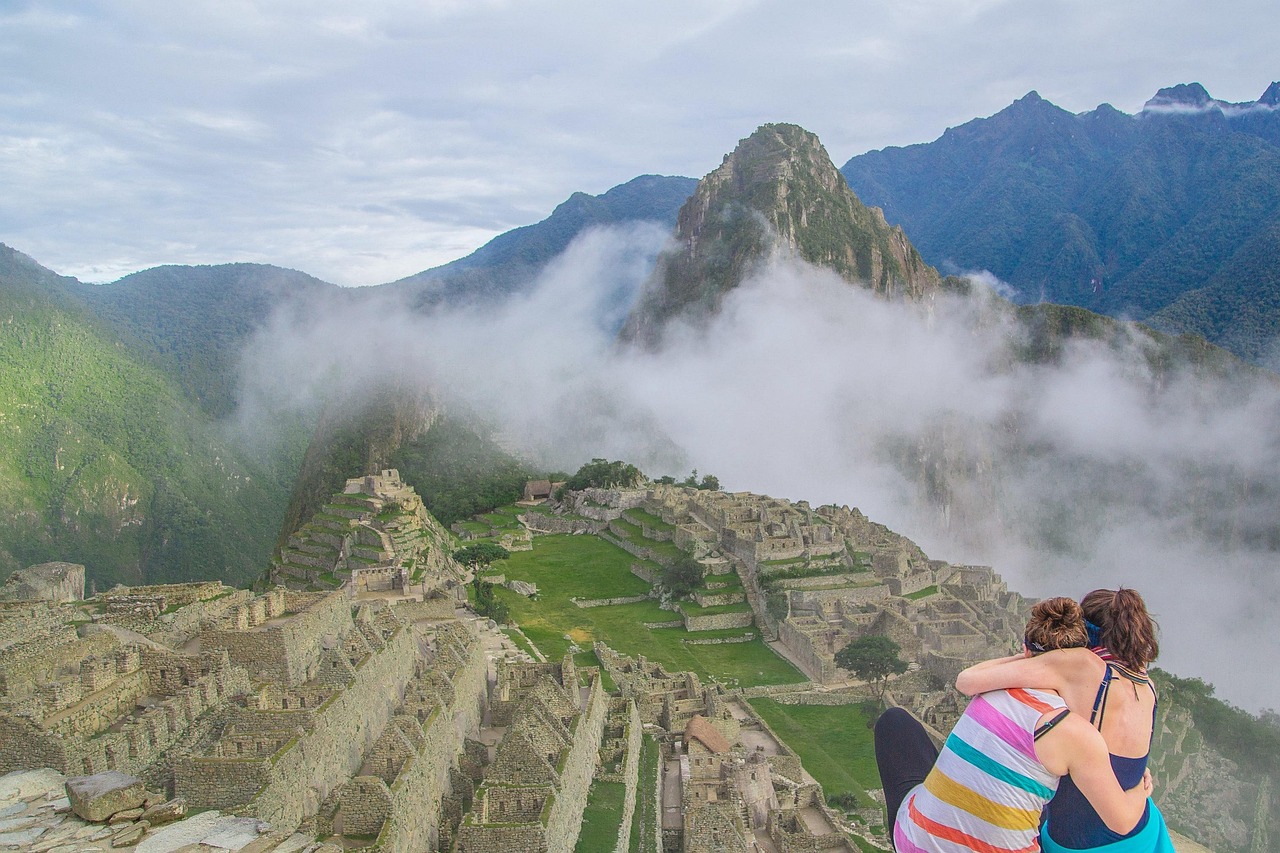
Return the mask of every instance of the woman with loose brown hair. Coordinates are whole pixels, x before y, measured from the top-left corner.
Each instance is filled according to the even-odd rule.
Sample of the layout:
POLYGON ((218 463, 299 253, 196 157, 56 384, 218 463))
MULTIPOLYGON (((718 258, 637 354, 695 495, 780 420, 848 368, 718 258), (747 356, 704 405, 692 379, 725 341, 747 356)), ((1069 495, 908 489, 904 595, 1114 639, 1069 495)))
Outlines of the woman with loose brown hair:
MULTIPOLYGON (((1069 712, 1062 698, 1050 691, 1014 688, 988 691, 970 702, 939 753, 918 721, 902 708, 890 708, 876 721, 875 747, 895 849, 901 853, 958 853, 962 850, 986 853, 1030 853, 1041 848, 1037 840, 1042 809, 1066 774, 1072 774, 1108 827, 1127 833, 1144 814, 1151 781, 1145 774, 1131 789, 1123 791, 1109 765, 1107 747, 1100 734, 1080 716, 1069 712)), ((1034 656, 1067 646, 1084 646, 1088 635, 1081 607, 1071 598, 1058 598, 1036 604, 1024 633, 1025 655, 1034 656)))
MULTIPOLYGON (((1014 656, 980 663, 960 673, 955 686, 968 696, 1012 685, 1056 691, 1066 702, 1068 708, 1088 719, 1101 733, 1108 746, 1113 771, 1122 788, 1133 786, 1146 770, 1158 698, 1146 670, 1158 654, 1157 626, 1136 589, 1095 589, 1081 600, 1091 647, 1056 650, 1033 658, 1014 656)), ((1047 823, 1041 838, 1047 849, 1089 850, 1162 833, 1162 825, 1143 833, 1148 824, 1160 820, 1153 808, 1129 834, 1110 830, 1067 776, 1046 809, 1047 823)))

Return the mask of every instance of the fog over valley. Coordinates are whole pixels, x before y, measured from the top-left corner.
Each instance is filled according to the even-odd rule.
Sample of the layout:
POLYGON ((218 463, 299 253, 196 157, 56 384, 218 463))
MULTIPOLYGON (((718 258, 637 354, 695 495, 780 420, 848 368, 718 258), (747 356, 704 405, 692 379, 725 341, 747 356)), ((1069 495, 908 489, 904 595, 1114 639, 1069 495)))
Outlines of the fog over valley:
POLYGON ((1032 596, 1080 595, 1097 586, 1137 587, 1163 627, 1161 666, 1179 675, 1200 677, 1216 685, 1220 696, 1252 710, 1280 705, 1280 685, 1247 666, 1280 655, 1280 641, 1268 625, 1280 598, 1277 556, 1280 384, 1262 370, 1217 380, 1189 371, 1154 371, 1137 334, 1127 343, 1070 340, 1056 361, 1017 359, 1024 332, 993 304, 999 283, 980 275, 971 296, 942 295, 923 305, 881 300, 825 271, 778 257, 757 269, 704 325, 670 328, 664 345, 653 352, 617 344, 617 332, 668 236, 662 227, 592 229, 579 237, 527 290, 496 306, 445 308, 426 315, 408 309, 394 293, 344 301, 341 308, 304 317, 284 311, 271 318, 244 353, 240 412, 245 429, 263 431, 273 409, 310 407, 337 394, 355 395, 388 376, 409 376, 447 407, 474 411, 496 426, 505 443, 546 470, 572 470, 592 456, 628 460, 649 475, 713 473, 724 487, 819 503, 848 504, 918 542, 933 559, 993 565, 1015 589, 1032 596))

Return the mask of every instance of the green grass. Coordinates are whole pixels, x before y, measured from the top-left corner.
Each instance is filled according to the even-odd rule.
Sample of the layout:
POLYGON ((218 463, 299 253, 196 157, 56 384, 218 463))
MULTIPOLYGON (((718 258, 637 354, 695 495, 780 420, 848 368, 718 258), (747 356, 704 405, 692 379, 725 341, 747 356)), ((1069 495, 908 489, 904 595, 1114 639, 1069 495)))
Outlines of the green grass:
POLYGON ((664 521, 659 517, 641 509, 630 509, 623 513, 624 518, 635 523, 646 525, 652 529, 664 531, 673 531, 676 526, 664 521))
POLYGON ((939 591, 939 586, 933 585, 909 594, 903 597, 910 600, 918 600, 933 595, 939 591))
POLYGON ((658 771, 659 753, 657 743, 651 736, 645 735, 642 742, 636 809, 632 825, 629 849, 630 853, 655 853, 654 829, 659 818, 658 805, 655 801, 655 782, 658 771))
POLYGON ((502 631, 516 646, 530 655, 535 660, 539 659, 537 655, 527 639, 519 632, 504 628, 502 631))
POLYGON ((823 706, 813 705, 785 705, 768 698, 750 699, 751 705, 769 725, 800 757, 804 767, 822 786, 827 797, 846 792, 853 793, 864 807, 875 805, 865 791, 880 787, 881 783, 874 755, 873 734, 868 725, 870 719, 862 705, 823 706))
POLYGON ((576 853, 597 853, 613 850, 620 830, 625 792, 625 783, 597 781, 592 783, 589 797, 582 819, 581 831, 575 849, 576 853))
MULTIPOLYGON (((502 588, 494 591, 510 607, 512 618, 551 661, 565 655, 571 640, 586 651, 597 638, 625 655, 645 655, 671 671, 687 670, 743 686, 802 682, 803 676, 759 641, 715 646, 687 646, 682 640, 691 637, 714 637, 718 632, 689 633, 682 628, 647 629, 643 623, 664 622, 680 618, 677 613, 660 609, 656 601, 591 608, 577 608, 569 597, 587 599, 630 596, 647 593, 649 585, 629 572, 632 555, 596 536, 553 535, 536 537, 533 552, 515 552, 501 567, 508 578, 530 581, 539 585, 539 600, 531 601, 502 588)), ((724 636, 741 636, 741 630, 729 630, 724 636)))

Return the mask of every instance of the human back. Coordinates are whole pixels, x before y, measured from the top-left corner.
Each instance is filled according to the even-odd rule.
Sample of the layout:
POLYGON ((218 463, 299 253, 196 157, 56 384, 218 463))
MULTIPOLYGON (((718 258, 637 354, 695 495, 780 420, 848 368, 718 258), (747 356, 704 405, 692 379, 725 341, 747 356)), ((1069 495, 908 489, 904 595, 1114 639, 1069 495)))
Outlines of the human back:
MULTIPOLYGON (((1090 629, 1092 650, 1079 648, 1052 651, 1032 659, 1009 658, 981 663, 961 673, 956 686, 969 695, 1014 684, 1056 691, 1073 711, 1096 726, 1106 743, 1113 772, 1122 788, 1132 787, 1146 770, 1156 707, 1156 695, 1145 670, 1158 653, 1155 624, 1136 590, 1094 590, 1080 601, 1090 629)), ((1124 837, 1107 826, 1070 777, 1066 777, 1046 810, 1052 839, 1071 849, 1086 849, 1112 843, 1124 837)), ((1129 834, 1140 833, 1146 823, 1146 815, 1129 834)))
MULTIPOLYGON (((1052 692, 1014 688, 985 692, 970 703, 939 753, 924 754, 921 728, 904 710, 891 708, 876 724, 876 752, 897 850, 903 853, 946 850, 1020 851, 1037 850, 1041 810, 1054 794, 1061 776, 1077 772, 1081 786, 1115 830, 1128 832, 1144 811, 1146 778, 1130 792, 1122 791, 1110 769, 1103 739, 1081 716, 1068 714, 1063 699, 1052 692)), ((1084 620, 1078 604, 1066 598, 1041 602, 1034 607, 1025 638, 1027 648, 1038 651, 1086 643, 1084 620)))

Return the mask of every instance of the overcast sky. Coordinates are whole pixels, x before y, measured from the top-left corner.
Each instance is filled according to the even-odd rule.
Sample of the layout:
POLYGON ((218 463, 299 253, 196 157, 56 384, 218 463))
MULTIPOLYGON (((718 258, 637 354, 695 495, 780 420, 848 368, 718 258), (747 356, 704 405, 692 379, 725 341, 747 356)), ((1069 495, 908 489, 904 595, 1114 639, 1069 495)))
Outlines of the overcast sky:
POLYGON ((563 0, 414 0, 356 3, 321 0, 121 0, 98 2, 0 2, 0 239, 59 272, 98 282, 161 263, 266 262, 299 269, 343 285, 390 281, 465 255, 501 231, 540 220, 575 190, 596 194, 643 173, 703 175, 760 123, 790 120, 819 134, 837 164, 867 150, 934 140, 948 127, 994 113, 1031 90, 1076 113, 1106 102, 1132 114, 1161 86, 1198 81, 1224 101, 1255 100, 1280 73, 1274 37, 1280 30, 1280 5, 1273 0, 1114 2, 1067 0, 908 0, 567 2, 563 0))

